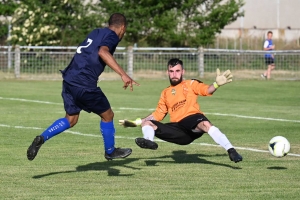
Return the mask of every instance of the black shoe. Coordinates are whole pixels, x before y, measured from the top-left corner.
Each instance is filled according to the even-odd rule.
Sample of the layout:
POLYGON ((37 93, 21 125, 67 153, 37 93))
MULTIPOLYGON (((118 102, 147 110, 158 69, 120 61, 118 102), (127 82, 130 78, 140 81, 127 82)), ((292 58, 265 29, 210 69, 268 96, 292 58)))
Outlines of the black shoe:
POLYGON ((150 140, 143 138, 136 138, 135 141, 138 146, 142 148, 150 149, 155 150, 158 148, 158 144, 150 140))
POLYGON ((243 159, 241 155, 238 154, 234 148, 231 148, 227 150, 227 151, 229 155, 230 160, 235 162, 236 163, 242 161, 242 159, 243 159))
POLYGON ((31 145, 29 147, 27 151, 27 157, 29 161, 30 159, 30 161, 34 159, 36 156, 40 148, 44 142, 44 140, 43 136, 36 136, 36 137, 33 141, 31 145))
POLYGON ((111 154, 107 154, 105 151, 105 158, 108 160, 110 160, 118 158, 124 158, 128 156, 132 153, 132 149, 128 148, 115 148, 115 149, 111 154))

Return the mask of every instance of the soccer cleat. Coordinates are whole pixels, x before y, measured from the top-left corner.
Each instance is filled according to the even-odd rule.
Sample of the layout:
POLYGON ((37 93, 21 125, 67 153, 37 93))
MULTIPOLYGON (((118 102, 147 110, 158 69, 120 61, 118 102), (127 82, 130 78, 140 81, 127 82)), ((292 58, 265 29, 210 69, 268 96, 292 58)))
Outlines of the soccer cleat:
POLYGON ((241 155, 238 154, 234 148, 231 148, 227 150, 227 151, 229 155, 230 160, 236 163, 242 161, 242 159, 243 159, 241 155))
POLYGON ((105 151, 105 158, 108 160, 112 160, 118 158, 124 158, 128 156, 132 153, 132 149, 128 148, 115 148, 113 152, 111 154, 107 154, 105 151))
POLYGON ((264 79, 268 79, 266 78, 268 77, 263 74, 261 74, 261 77, 264 79))
POLYGON ((153 142, 153 141, 143 138, 136 138, 135 141, 136 143, 139 147, 149 149, 156 150, 158 147, 157 143, 153 142))
POLYGON ((30 161, 34 159, 36 156, 40 148, 44 142, 44 140, 43 136, 36 136, 36 137, 33 141, 31 145, 29 147, 27 151, 27 157, 29 161, 30 159, 30 161))

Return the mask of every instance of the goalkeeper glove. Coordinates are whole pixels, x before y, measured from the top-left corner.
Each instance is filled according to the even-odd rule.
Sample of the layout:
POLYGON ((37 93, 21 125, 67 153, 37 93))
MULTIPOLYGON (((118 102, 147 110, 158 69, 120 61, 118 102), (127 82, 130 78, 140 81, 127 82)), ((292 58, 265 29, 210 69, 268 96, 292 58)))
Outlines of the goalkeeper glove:
POLYGON ((219 68, 217 68, 216 73, 217 73, 216 82, 214 83, 214 87, 216 88, 232 81, 232 79, 233 75, 231 74, 230 70, 226 70, 222 75, 220 75, 220 71, 219 68))
POLYGON ((130 127, 136 127, 140 125, 141 125, 142 121, 141 118, 137 118, 136 120, 129 120, 123 119, 125 120, 119 120, 119 125, 121 125, 125 128, 130 127))

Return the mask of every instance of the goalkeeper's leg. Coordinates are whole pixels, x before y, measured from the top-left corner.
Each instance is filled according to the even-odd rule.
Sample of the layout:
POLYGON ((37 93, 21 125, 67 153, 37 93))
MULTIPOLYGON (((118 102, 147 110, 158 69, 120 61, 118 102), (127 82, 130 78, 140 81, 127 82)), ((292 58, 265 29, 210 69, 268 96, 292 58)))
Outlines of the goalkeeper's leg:
POLYGON ((230 160, 234 162, 239 162, 243 160, 242 156, 238 154, 226 136, 226 135, 221 132, 217 127, 213 126, 211 126, 208 131, 208 133, 216 143, 220 145, 227 150, 230 160))
POLYGON ((139 147, 149 149, 156 150, 158 147, 157 143, 156 143, 152 140, 154 140, 155 131, 152 123, 148 121, 142 128, 143 138, 136 138, 135 142, 139 147))
POLYGON ((146 125, 142 127, 142 132, 145 139, 152 141, 154 140, 155 131, 153 127, 149 125, 146 125))

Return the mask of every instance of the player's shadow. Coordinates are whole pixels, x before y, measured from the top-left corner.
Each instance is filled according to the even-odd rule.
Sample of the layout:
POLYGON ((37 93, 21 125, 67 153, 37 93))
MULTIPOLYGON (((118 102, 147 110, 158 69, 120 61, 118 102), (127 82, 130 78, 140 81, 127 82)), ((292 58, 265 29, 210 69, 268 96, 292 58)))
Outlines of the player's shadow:
POLYGON ((157 166, 157 163, 176 163, 181 164, 192 163, 207 164, 214 165, 231 168, 232 169, 243 169, 239 167, 226 164, 218 163, 209 161, 205 159, 202 158, 205 157, 211 157, 220 156, 224 157, 226 155, 224 154, 218 154, 211 156, 212 155, 196 154, 187 154, 187 152, 183 150, 172 151, 172 155, 168 155, 160 157, 150 158, 152 160, 146 160, 145 162, 147 166, 157 166), (166 159, 169 158, 173 159, 172 161, 160 160, 162 159, 166 159))
POLYGON ((70 173, 74 173, 90 171, 107 171, 108 176, 130 176, 135 175, 131 173, 129 174, 121 174, 121 170, 120 170, 114 167, 122 167, 129 168, 135 170, 139 170, 142 168, 138 168, 130 166, 128 164, 137 160, 139 159, 134 158, 125 158, 127 159, 108 161, 102 162, 98 162, 92 163, 85 165, 81 165, 79 166, 74 170, 65 171, 53 172, 50 173, 33 176, 34 179, 37 179, 45 177, 54 175, 70 173))

